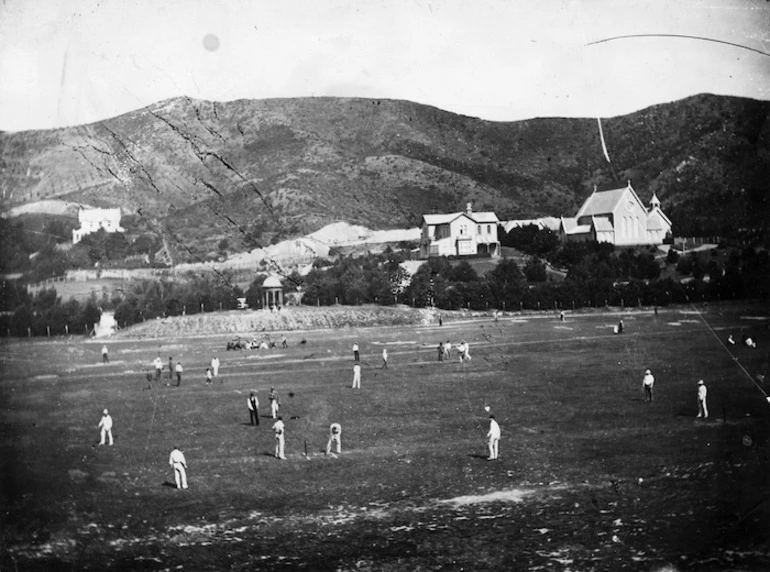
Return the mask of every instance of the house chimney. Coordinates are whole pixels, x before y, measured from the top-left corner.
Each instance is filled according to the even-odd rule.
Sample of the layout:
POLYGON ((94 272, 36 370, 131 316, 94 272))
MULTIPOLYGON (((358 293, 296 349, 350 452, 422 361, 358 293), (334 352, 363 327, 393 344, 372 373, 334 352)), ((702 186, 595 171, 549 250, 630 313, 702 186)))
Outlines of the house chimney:
POLYGON ((466 213, 470 215, 472 212, 472 204, 473 203, 469 202, 467 203, 466 204, 466 213))

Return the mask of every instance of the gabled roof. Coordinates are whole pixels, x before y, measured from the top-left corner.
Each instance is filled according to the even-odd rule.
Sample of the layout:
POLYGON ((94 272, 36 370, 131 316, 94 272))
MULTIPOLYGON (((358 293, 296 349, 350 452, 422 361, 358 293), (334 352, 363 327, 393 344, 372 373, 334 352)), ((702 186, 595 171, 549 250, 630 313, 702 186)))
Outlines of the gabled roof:
POLYGON ((462 216, 466 217, 475 223, 498 223, 499 219, 494 212, 470 212, 463 211, 459 212, 442 214, 427 214, 423 215, 423 225, 433 225, 448 224, 462 216))
MULTIPOLYGON (((650 227, 650 220, 655 217, 652 216, 656 214, 667 223, 669 227, 672 226, 670 219, 664 214, 660 208, 656 207, 649 212, 648 217, 648 228, 653 229, 653 227, 650 227)), ((658 229, 663 228, 661 227, 663 226, 655 228, 658 229)))
POLYGON ((564 233, 569 235, 576 234, 581 234, 590 232, 592 226, 587 224, 579 225, 577 222, 577 218, 573 217, 561 217, 561 226, 564 230, 564 233))
POLYGON ((608 218, 602 217, 592 217, 592 225, 596 231, 607 231, 614 232, 614 228, 612 224, 608 218))
POLYGON ((639 205, 642 210, 646 212, 647 210, 645 206, 636 194, 629 181, 626 187, 598 192, 596 190, 584 202, 576 216, 577 217, 608 214, 613 212, 625 193, 630 191, 634 199, 639 205))

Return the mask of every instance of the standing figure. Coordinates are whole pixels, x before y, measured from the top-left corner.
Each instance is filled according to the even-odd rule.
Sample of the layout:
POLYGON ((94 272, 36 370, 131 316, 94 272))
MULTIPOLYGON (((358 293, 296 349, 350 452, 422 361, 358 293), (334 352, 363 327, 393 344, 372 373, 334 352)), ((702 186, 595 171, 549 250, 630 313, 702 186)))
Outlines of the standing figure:
POLYGON ((112 446, 113 444, 113 438, 112 431, 113 421, 107 409, 104 409, 102 417, 97 427, 101 430, 101 437, 99 445, 105 445, 106 437, 110 438, 109 439, 109 445, 112 446))
POLYGON ((441 315, 439 313, 439 325, 440 327, 443 326, 443 320, 441 315))
POLYGON ((457 346, 457 350, 460 363, 462 363, 464 359, 465 349, 465 344, 464 342, 460 342, 457 346))
POLYGON ((624 327, 622 319, 620 319, 617 328, 617 332, 618 334, 622 334, 624 330, 624 327))
POLYGON ((642 383, 646 401, 651 402, 653 401, 653 389, 655 380, 649 369, 647 369, 643 378, 643 382, 642 383))
POLYGON ((258 412, 259 402, 255 392, 252 391, 247 401, 247 406, 249 411, 250 417, 250 421, 251 425, 259 426, 259 416, 258 412))
POLYGON ((101 351, 103 363, 109 363, 108 350, 108 348, 105 343, 102 347, 101 351))
POLYGON ((330 433, 326 448, 326 454, 328 455, 331 451, 332 444, 335 443, 336 445, 336 453, 339 454, 341 453, 341 425, 337 423, 332 423, 330 426, 330 433))
POLYGON ((361 385, 361 367, 359 363, 356 363, 353 368, 353 378, 352 389, 360 389, 361 385))
POLYGON ((272 419, 276 419, 278 411, 280 407, 280 403, 278 395, 274 387, 271 387, 270 392, 268 398, 270 403, 272 419))
POLYGON ((218 377, 219 373, 220 361, 219 359, 216 355, 212 358, 211 363, 211 367, 213 375, 214 378, 218 377))
POLYGON ((359 346, 357 342, 354 342, 352 348, 354 356, 354 360, 357 364, 360 361, 359 346))
POLYGON ((444 346, 443 342, 440 342, 438 346, 438 360, 439 362, 443 361, 444 353, 444 346))
POLYGON ((275 457, 282 460, 286 459, 284 451, 285 443, 285 438, 284 431, 285 427, 281 416, 278 416, 277 421, 273 425, 273 430, 275 434, 276 443, 275 446, 275 457))
POLYGON ((210 367, 206 369, 206 383, 207 385, 211 385, 212 381, 212 371, 210 367))
POLYGON ((169 383, 173 378, 174 369, 172 356, 169 356, 168 361, 168 375, 169 383))
POLYGON ((181 385, 181 384, 183 369, 181 362, 178 361, 175 367, 175 371, 177 379, 177 387, 181 385))
POLYGON ((462 352, 461 361, 471 361, 471 358, 469 350, 469 343, 468 343, 464 341, 462 343, 463 348, 462 352))
POLYGON ((448 340, 444 345, 444 356, 445 360, 449 361, 451 358, 451 352, 452 344, 448 340))
POLYGON ((169 465, 173 467, 176 486, 177 488, 188 489, 186 471, 187 466, 185 457, 181 450, 175 445, 169 457, 169 465))
POLYGON ((288 347, 286 335, 282 335, 282 348, 286 348, 288 347))
POLYGON ((384 347, 382 351, 383 369, 387 369, 388 365, 388 350, 384 347))
POLYGON ((560 320, 562 323, 565 319, 565 315, 563 310, 561 311, 560 312, 560 320))
POLYGON ((708 418, 707 397, 707 388, 704 384, 704 382, 701 378, 698 383, 697 395, 698 407, 698 413, 697 418, 708 418))
POLYGON ((490 421, 489 430, 487 434, 488 442, 489 455, 487 460, 498 460, 498 447, 501 434, 501 430, 493 415, 489 416, 490 421))
POLYGON ((161 377, 162 372, 163 368, 163 364, 161 359, 158 355, 154 360, 155 378, 158 382, 161 377))

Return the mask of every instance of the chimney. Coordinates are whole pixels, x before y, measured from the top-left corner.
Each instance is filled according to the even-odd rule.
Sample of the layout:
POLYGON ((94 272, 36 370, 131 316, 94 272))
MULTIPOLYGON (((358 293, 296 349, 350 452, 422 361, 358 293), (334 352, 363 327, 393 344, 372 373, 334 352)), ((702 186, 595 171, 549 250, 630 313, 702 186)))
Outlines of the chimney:
POLYGON ((473 203, 469 202, 467 203, 466 204, 466 214, 470 215, 472 212, 472 204, 473 203))

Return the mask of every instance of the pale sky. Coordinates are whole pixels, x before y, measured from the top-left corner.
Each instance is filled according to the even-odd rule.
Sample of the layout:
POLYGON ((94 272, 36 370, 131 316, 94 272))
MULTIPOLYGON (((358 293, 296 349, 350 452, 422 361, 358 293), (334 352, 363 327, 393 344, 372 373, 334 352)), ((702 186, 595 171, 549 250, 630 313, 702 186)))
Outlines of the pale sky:
POLYGON ((587 46, 598 40, 624 35, 671 34, 707 37, 770 53, 770 1, 761 0, 275 0, 0 0, 0 130, 15 131, 82 124, 109 118, 176 95, 218 101, 252 98, 331 96, 405 99, 488 120, 509 121, 538 117, 610 117, 702 92, 770 100, 770 56, 716 42, 679 38, 626 38, 587 46))

